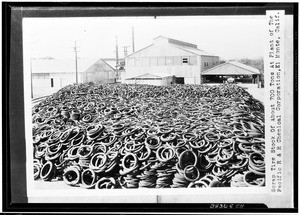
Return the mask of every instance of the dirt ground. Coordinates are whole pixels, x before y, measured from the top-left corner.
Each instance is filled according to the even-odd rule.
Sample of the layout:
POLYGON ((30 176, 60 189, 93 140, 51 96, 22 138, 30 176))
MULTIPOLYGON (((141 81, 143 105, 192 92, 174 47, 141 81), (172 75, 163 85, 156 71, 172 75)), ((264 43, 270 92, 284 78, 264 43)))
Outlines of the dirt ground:
POLYGON ((257 85, 258 84, 241 84, 243 85, 239 85, 242 87, 250 93, 254 98, 258 100, 264 104, 264 98, 265 100, 264 95, 265 94, 264 91, 266 89, 262 88, 258 88, 257 85))

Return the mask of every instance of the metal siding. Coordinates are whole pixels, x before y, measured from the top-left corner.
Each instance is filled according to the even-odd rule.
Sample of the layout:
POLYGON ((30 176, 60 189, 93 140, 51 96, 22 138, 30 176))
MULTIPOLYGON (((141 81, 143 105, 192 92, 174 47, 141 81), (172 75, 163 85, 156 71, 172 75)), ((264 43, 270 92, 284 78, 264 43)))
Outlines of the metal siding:
MULTIPOLYGON (((75 73, 73 74, 59 74, 53 73, 55 74, 50 74, 50 78, 46 79, 33 79, 33 89, 34 93, 47 92, 52 93, 56 91, 57 91, 63 87, 67 86, 67 85, 75 83, 75 73), (51 77, 53 80, 53 87, 51 87, 51 77)), ((81 73, 77 74, 80 75, 80 74, 81 73)))
POLYGON ((144 84, 151 85, 155 85, 160 86, 158 85, 163 85, 163 84, 162 80, 157 80, 153 79, 155 80, 126 80, 125 83, 130 84, 144 84))
POLYGON ((150 67, 152 66, 146 67, 132 67, 126 68, 126 78, 134 77, 148 73, 152 74, 161 73, 166 73, 172 75, 174 74, 175 76, 180 77, 199 77, 200 79, 200 67, 196 65, 194 66, 186 65, 174 66, 170 65, 172 66, 156 66, 150 67))
POLYGON ((85 75, 84 79, 83 77, 84 82, 82 83, 89 82, 98 82, 107 83, 111 83, 111 81, 115 79, 115 74, 113 69, 103 61, 101 60, 100 60, 95 63, 84 73, 85 75))
MULTIPOLYGON (((195 55, 187 51, 180 49, 168 44, 163 43, 150 46, 144 49, 139 52, 133 54, 126 59, 126 71, 125 78, 128 78, 145 74, 146 73, 154 74, 157 73, 162 73, 175 74, 176 77, 184 77, 188 78, 193 79, 193 83, 197 84, 201 84, 201 72, 203 68, 202 63, 204 59, 210 62, 218 62, 220 57, 210 56, 201 56, 195 55), (136 57, 143 57, 143 62, 145 58, 149 57, 149 65, 145 65, 137 67, 131 62, 134 62, 136 57), (186 64, 182 64, 182 57, 193 57, 196 56, 196 65, 186 64), (171 57, 173 58, 173 64, 169 63, 165 65, 158 66, 158 57, 164 57, 165 61, 171 57)), ((207 69, 211 67, 207 67, 207 69)), ((195 62, 195 60, 192 61, 195 62)))
POLYGON ((186 56, 193 55, 193 54, 187 51, 180 49, 177 48, 169 44, 155 44, 157 45, 150 46, 138 52, 134 53, 127 58, 127 59, 131 58, 140 57, 155 57, 176 56, 186 56))
POLYGON ((150 58, 148 57, 143 57, 143 66, 150 66, 150 58))
POLYGON ((184 83, 187 84, 196 84, 196 82, 195 77, 184 77, 184 83))
POLYGON ((219 57, 211 56, 201 56, 201 71, 204 71, 213 67, 219 64, 219 57), (204 63, 208 63, 208 66, 204 66, 204 63), (214 62, 215 64, 215 65, 213 64, 214 62))

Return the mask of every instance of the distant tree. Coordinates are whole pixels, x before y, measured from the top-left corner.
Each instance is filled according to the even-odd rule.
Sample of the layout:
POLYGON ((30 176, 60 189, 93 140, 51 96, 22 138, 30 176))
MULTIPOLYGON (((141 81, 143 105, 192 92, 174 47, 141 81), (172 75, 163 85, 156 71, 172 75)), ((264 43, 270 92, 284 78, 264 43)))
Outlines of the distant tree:
POLYGON ((262 86, 264 86, 264 61, 262 57, 254 59, 245 58, 239 59, 237 59, 235 60, 246 65, 250 66, 259 70, 261 74, 260 80, 262 81, 262 86))
POLYGON ((255 68, 260 70, 261 74, 264 74, 264 61, 262 57, 259 57, 261 58, 253 59, 246 58, 238 59, 237 61, 246 65, 248 65, 255 68))

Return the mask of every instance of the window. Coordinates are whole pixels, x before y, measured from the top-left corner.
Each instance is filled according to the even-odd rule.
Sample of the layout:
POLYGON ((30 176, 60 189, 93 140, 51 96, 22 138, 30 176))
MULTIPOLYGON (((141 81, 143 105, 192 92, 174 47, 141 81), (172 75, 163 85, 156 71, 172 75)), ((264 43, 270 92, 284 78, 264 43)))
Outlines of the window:
POLYGON ((143 66, 149 66, 150 64, 150 62, 149 57, 144 57, 143 60, 143 66))
POLYGON ((190 59, 190 64, 193 65, 197 65, 197 57, 195 56, 191 56, 190 59))
POLYGON ((165 57, 158 57, 158 66, 164 66, 165 64, 165 57))
POLYGON ((173 65, 173 57, 166 57, 166 65, 173 65))
POLYGON ((32 76, 33 79, 48 79, 50 75, 49 73, 34 73, 32 76))
POLYGON ((188 58, 187 57, 183 57, 182 59, 182 63, 185 64, 189 63, 188 62, 188 58))
POLYGON ((128 58, 127 61, 127 66, 131 67, 134 66, 134 58, 128 58))
POLYGON ((174 57, 174 65, 181 65, 181 57, 174 57))
POLYGON ((142 66, 142 62, 143 64, 142 59, 142 58, 135 58, 135 66, 142 66))
POLYGON ((150 60, 150 66, 157 66, 157 57, 151 57, 150 60))

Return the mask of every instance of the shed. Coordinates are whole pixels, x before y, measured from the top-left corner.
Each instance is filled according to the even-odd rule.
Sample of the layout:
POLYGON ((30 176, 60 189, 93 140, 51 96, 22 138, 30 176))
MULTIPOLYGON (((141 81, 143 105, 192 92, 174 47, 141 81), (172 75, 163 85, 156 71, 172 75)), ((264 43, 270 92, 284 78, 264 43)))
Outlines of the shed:
POLYGON ((82 77, 82 81, 83 83, 90 82, 112 83, 114 83, 116 82, 115 71, 113 67, 112 67, 102 59, 100 59, 92 65, 85 71, 83 72, 82 77))
POLYGON ((158 85, 166 85, 173 84, 175 80, 175 76, 172 74, 163 73, 159 73, 153 74, 147 73, 145 74, 136 76, 128 78, 127 78, 125 83, 132 84, 141 84, 158 85))
MULTIPOLYGON (((51 94, 57 91, 63 87, 70 84, 76 83, 76 72, 75 59, 55 59, 51 58, 43 59, 31 59, 30 69, 32 73, 32 82, 33 96, 34 98, 42 96, 51 94)), ((102 59, 97 60, 93 59, 85 58, 78 58, 77 64, 78 78, 78 83, 95 82, 99 82, 110 83, 115 82, 115 76, 114 69, 102 59)))
MULTIPOLYGON (((76 82, 76 72, 75 59, 65 59, 43 58, 31 58, 30 69, 32 76, 32 88, 33 94, 32 92, 34 98, 42 96, 49 95, 57 91, 63 87, 67 85, 72 84, 76 82)), ((83 82, 82 78, 82 72, 89 68, 95 61, 95 59, 79 58, 77 66, 78 72, 78 82, 81 83, 83 82)))
POLYGON ((252 78, 254 83, 256 83, 259 81, 260 71, 257 69, 247 65, 241 63, 236 61, 229 61, 211 68, 207 70, 202 73, 204 80, 210 80, 215 77, 240 77, 247 76, 252 78))

